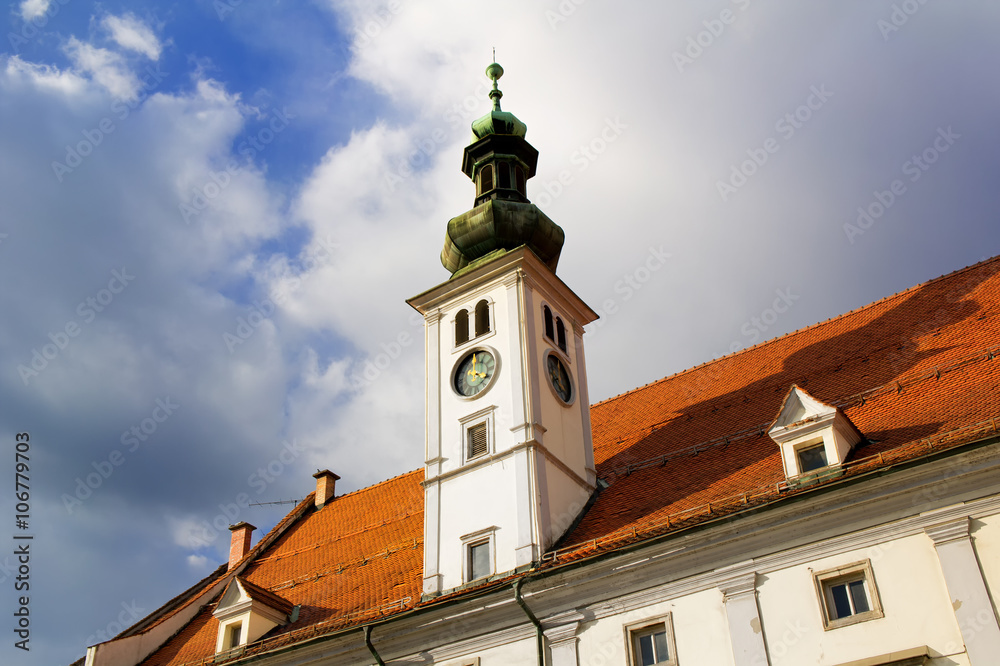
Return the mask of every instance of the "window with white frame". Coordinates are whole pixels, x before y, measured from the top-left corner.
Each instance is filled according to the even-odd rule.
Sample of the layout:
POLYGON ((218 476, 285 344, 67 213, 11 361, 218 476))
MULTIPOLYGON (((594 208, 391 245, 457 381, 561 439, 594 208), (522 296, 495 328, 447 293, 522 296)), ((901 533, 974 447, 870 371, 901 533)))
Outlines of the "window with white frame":
POLYGON ((829 630, 856 623, 884 617, 870 561, 866 560, 813 574, 815 582, 825 629, 829 630))
POLYGON ((799 464, 799 473, 803 474, 826 467, 828 465, 824 442, 821 439, 819 442, 806 445, 801 447, 796 450, 796 454, 799 464))
POLYGON ((495 550, 494 537, 497 526, 490 527, 461 537, 462 546, 464 551, 463 555, 464 571, 464 583, 472 582, 493 575, 495 571, 495 550))
POLYGON ((490 546, 490 541, 488 539, 472 543, 467 546, 469 551, 468 556, 469 563, 468 580, 471 581, 489 576, 492 572, 490 546))
POLYGON ((655 665, 674 666, 678 664, 672 626, 671 615, 649 619, 642 622, 629 625, 625 627, 626 638, 628 645, 629 666, 650 666, 655 665))
POLYGON ((491 406, 459 420, 462 430, 463 454, 463 462, 467 462, 490 455, 493 451, 493 413, 497 407, 491 406))

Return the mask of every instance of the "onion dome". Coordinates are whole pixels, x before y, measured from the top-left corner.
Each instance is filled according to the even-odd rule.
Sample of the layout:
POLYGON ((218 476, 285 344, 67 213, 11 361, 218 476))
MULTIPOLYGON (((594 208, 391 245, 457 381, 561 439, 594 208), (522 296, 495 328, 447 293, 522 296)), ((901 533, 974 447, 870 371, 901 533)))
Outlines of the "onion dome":
POLYGON ((453 274, 525 245, 554 272, 564 240, 564 231, 526 198, 526 181, 535 175, 538 153, 525 139, 526 125, 510 113, 500 110, 501 93, 496 82, 504 72, 498 63, 492 63, 485 72, 494 84, 489 94, 494 110, 472 123, 473 141, 464 151, 462 170, 476 185, 474 208, 449 221, 440 261, 453 274))
POLYGON ((494 62, 486 69, 486 74, 493 82, 493 89, 488 93, 493 105, 493 111, 472 122, 472 130, 474 137, 474 141, 490 134, 501 134, 518 136, 524 138, 527 130, 526 125, 511 113, 502 111, 500 107, 500 100, 504 94, 498 89, 498 80, 503 74, 503 69, 499 64, 494 62))

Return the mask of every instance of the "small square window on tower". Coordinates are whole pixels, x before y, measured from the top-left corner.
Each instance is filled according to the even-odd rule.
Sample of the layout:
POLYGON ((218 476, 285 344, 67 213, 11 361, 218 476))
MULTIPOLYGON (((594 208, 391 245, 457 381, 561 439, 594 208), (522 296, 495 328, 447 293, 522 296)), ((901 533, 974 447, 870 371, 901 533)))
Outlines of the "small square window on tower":
POLYGON ((663 617, 648 620, 625 627, 626 637, 628 645, 629 666, 651 666, 655 665, 674 666, 678 664, 672 626, 672 617, 668 615, 663 617))
POLYGON ((820 602, 824 625, 824 629, 829 630, 865 621, 884 617, 870 562, 868 560, 813 574, 820 602))

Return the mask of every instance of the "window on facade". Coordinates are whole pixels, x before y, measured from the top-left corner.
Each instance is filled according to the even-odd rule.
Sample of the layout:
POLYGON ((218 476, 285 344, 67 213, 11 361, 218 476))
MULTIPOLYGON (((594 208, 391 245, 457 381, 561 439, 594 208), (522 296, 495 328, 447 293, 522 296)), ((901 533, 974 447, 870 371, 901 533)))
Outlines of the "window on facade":
POLYGON ((828 609, 830 613, 831 619, 839 619, 853 615, 869 612, 870 608, 865 587, 865 582, 863 577, 851 580, 845 580, 841 582, 831 583, 826 586, 828 609))
POLYGON ((511 187, 510 169, 508 162, 499 162, 497 166, 498 187, 504 189, 510 189, 511 187))
POLYGON ((865 561, 816 574, 816 584, 823 612, 824 628, 828 630, 855 623, 883 617, 870 563, 865 561))
POLYGON ((487 165, 482 168, 480 175, 480 195, 493 189, 493 169, 492 165, 487 165))
POLYGON ((662 621, 651 624, 645 623, 627 628, 630 644, 631 666, 648 666, 657 665, 676 666, 677 662, 670 618, 669 616, 662 621))
POLYGON ((488 301, 482 300, 475 306, 475 334, 477 337, 490 331, 490 310, 488 301))
POLYGON ((468 580, 473 581, 488 576, 492 573, 491 561, 490 544, 489 540, 479 541, 468 545, 468 580))
POLYGON ((566 350, 566 332, 565 327, 561 319, 557 317, 556 320, 557 344, 560 349, 565 352, 566 350))
POLYGON ((467 459, 469 460, 484 455, 489 452, 488 426, 487 422, 482 422, 468 427, 466 431, 467 443, 467 459))
POLYGON ((234 648, 240 646, 242 623, 238 622, 229 628, 229 635, 228 648, 234 648))
POLYGON ((526 193, 525 188, 525 174, 523 168, 520 166, 515 166, 515 187, 517 191, 523 195, 527 194, 526 193))
POLYGON ((797 455, 800 471, 802 474, 828 466, 825 449, 825 445, 822 443, 807 446, 797 451, 797 455))
POLYGON ((546 338, 547 337, 554 340, 553 316, 549 306, 543 306, 544 330, 546 338))
POLYGON ((469 314, 467 310, 463 309, 457 313, 455 320, 455 344, 458 345, 468 341, 469 339, 469 314))

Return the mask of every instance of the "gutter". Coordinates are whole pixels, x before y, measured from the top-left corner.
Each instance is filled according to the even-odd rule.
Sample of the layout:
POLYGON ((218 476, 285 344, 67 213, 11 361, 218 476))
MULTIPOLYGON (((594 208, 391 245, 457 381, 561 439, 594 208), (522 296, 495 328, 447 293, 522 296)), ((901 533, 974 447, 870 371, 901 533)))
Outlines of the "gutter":
POLYGON ((366 625, 363 627, 365 644, 379 666, 385 666, 385 663, 375 649, 371 641, 371 637, 372 625, 366 625))
POLYGON ((538 666, 545 666, 544 651, 544 643, 542 626, 536 617, 526 605, 521 595, 521 587, 527 575, 518 579, 513 585, 515 596, 515 600, 518 605, 525 613, 529 620, 534 626, 536 630, 537 656, 537 662, 538 666))

